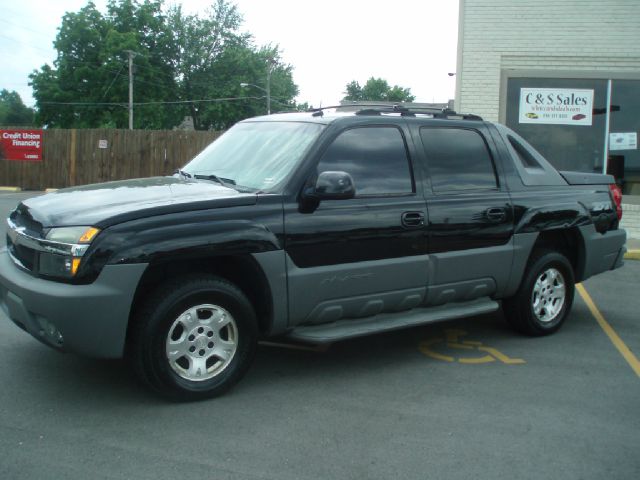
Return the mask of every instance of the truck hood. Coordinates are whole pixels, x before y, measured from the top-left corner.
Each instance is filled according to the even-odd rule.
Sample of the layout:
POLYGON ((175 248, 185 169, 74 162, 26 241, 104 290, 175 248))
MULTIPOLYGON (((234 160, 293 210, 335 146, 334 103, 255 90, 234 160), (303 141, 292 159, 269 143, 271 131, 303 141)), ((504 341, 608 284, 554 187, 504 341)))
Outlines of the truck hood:
POLYGON ((111 225, 138 218, 183 211, 256 204, 256 194, 241 193, 233 189, 208 181, 188 180, 172 177, 153 177, 142 179, 136 179, 95 184, 65 189, 23 201, 18 207, 19 214, 23 215, 40 224, 43 228, 82 225, 104 228, 111 225))

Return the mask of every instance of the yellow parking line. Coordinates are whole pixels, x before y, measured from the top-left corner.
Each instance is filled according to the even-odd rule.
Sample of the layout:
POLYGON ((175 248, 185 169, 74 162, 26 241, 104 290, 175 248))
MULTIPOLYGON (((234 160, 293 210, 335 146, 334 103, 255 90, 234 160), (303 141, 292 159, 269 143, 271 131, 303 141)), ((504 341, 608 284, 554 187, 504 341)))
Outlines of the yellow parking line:
POLYGON ((640 362, 605 319, 598 309, 590 296, 582 284, 577 284, 576 288, 580 295, 587 305, 593 316, 623 357, 634 371, 639 378, 640 376, 640 362))

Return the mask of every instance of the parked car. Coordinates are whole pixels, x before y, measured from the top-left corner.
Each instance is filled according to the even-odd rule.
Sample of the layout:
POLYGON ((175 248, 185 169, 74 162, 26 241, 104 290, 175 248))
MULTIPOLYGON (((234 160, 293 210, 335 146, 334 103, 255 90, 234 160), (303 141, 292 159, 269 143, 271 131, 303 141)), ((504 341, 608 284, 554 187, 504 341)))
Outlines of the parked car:
POLYGON ((351 113, 327 110, 252 118, 237 124, 172 176, 130 180, 70 188, 23 201, 9 216, 7 247, 0 255, 0 306, 17 325, 54 349, 103 358, 127 357, 130 366, 150 388, 175 400, 194 400, 218 395, 237 382, 249 368, 259 339, 281 337, 297 342, 326 343, 364 335, 496 311, 503 304, 508 322, 521 333, 538 336, 556 332, 567 318, 574 296, 574 283, 622 265, 626 233, 620 227, 620 196, 612 176, 558 171, 513 130, 468 114, 370 106, 351 113))

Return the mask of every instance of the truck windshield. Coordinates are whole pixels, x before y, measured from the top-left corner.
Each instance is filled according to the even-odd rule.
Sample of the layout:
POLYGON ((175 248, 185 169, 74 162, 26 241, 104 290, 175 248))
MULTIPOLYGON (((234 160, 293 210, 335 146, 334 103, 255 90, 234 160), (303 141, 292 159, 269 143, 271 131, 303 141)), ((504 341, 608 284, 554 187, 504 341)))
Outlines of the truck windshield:
POLYGON ((258 190, 271 190, 283 181, 301 159, 307 148, 318 136, 325 126, 313 123, 268 121, 269 122, 250 122, 237 124, 206 148, 184 167, 183 171, 198 178, 213 176, 228 180, 239 187, 246 187, 258 190))

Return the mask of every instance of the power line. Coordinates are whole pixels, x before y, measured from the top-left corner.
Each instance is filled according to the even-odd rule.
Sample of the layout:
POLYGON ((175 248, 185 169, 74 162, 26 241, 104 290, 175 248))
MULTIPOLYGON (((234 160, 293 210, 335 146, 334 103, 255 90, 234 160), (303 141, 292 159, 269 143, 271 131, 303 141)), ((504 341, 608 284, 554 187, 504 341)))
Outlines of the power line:
MULTIPOLYGON (((110 68, 109 63, 88 61, 71 58, 68 56, 64 56, 61 58, 56 58, 50 63, 55 64, 56 61, 61 59, 72 67, 87 67, 92 69, 101 68, 103 71, 117 75, 120 71, 110 68)), ((16 39, 0 33, 0 37, 5 38, 19 45, 26 46, 30 48, 51 54, 52 50, 47 50, 39 46, 37 46, 31 43, 16 40, 16 39)), ((149 80, 136 79, 136 81, 152 85, 166 87, 167 85, 156 82, 148 81, 149 80)), ((58 66, 54 70, 60 73, 60 67, 58 66)), ((164 75, 168 78, 167 74, 163 72, 156 72, 164 75)), ((53 49, 53 53, 58 54, 57 50, 53 49)), ((119 61, 123 61, 120 58, 119 61)))
POLYGON ((111 83, 105 91, 102 98, 105 98, 106 95, 113 85, 118 77, 120 76, 120 74, 124 67, 124 63, 123 65, 121 65, 120 69, 113 79, 111 83))
MULTIPOLYGON (((145 70, 150 70, 154 71, 154 76, 161 76, 174 81, 178 80, 174 76, 168 73, 161 71, 162 70, 157 71, 154 67, 150 66, 146 66, 135 63, 134 64, 135 67, 145 70)), ((192 86, 201 86, 206 87, 211 85, 211 82, 188 82, 192 86)))
MULTIPOLYGON (((107 90, 111 89, 123 67, 118 70, 111 68, 109 63, 97 62, 75 59, 65 55, 61 58, 54 58, 51 63, 54 64, 58 60, 62 60, 70 66, 75 68, 80 67, 87 67, 93 69, 99 68, 106 73, 113 73, 115 77, 107 90)), ((133 65, 138 68, 153 72, 153 76, 166 78, 168 82, 178 82, 178 80, 170 74, 152 66, 147 66, 134 63, 133 65)), ((47 50, 39 46, 23 41, 19 41, 14 38, 4 35, 0 33, 0 37, 5 38, 17 44, 29 47, 49 54, 54 53, 56 56, 59 52, 55 49, 51 50, 47 50)), ((168 83, 161 83, 152 81, 137 77, 133 78, 135 82, 164 88, 168 86, 168 83)), ((191 82, 191 86, 211 86, 210 82, 191 82)), ((56 66, 53 70, 60 72, 60 66, 56 66)), ((30 86, 28 82, 25 86, 30 86)))
MULTIPOLYGON (((231 97, 211 99, 188 100, 166 101, 134 102, 132 103, 139 106, 146 105, 163 105, 180 104, 203 103, 217 103, 229 101, 254 100, 261 100, 267 98, 264 96, 257 97, 255 96, 248 96, 244 97, 231 97)), ((129 103, 123 102, 46 102, 40 102, 41 105, 57 105, 80 106, 118 106, 127 107, 129 103)))
POLYGON ((40 36, 50 38, 50 36, 44 32, 29 28, 26 27, 22 25, 8 21, 4 19, 0 18, 0 22, 7 24, 12 26, 29 32, 34 33, 40 36))
POLYGON ((106 102, 40 102, 40 105, 63 105, 86 106, 121 106, 126 107, 128 103, 106 102))
POLYGON ((192 100, 170 101, 162 101, 140 102, 136 105, 143 105, 166 104, 182 104, 197 103, 204 102, 204 103, 232 101, 252 99, 256 99, 257 100, 267 98, 263 96, 261 97, 231 97, 215 99, 192 100))

